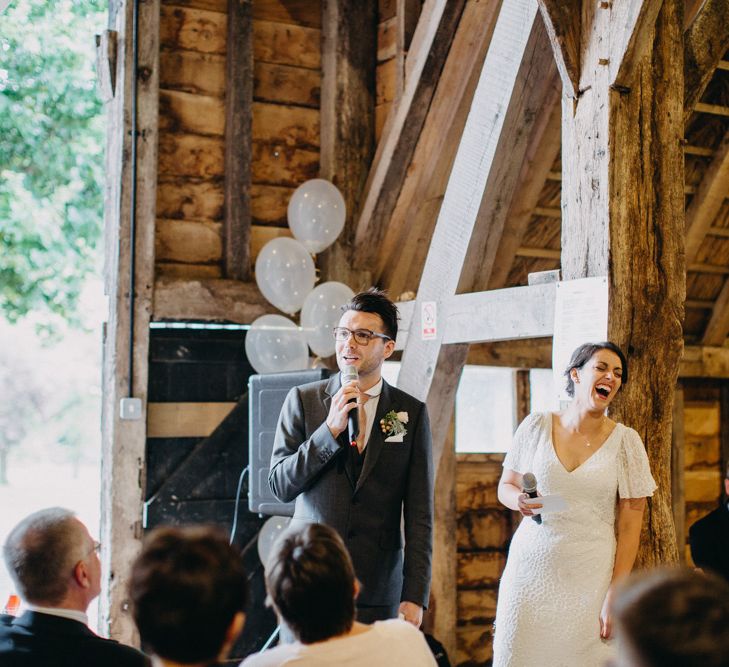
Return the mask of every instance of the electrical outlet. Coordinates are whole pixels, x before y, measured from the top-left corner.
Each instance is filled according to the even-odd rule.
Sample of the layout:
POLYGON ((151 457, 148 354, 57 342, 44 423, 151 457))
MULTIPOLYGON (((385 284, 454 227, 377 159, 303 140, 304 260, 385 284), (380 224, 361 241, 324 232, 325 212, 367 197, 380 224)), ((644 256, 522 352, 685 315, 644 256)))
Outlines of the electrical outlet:
POLYGON ((120 400, 120 418, 123 420, 139 420, 142 416, 142 401, 138 398, 127 397, 120 400))

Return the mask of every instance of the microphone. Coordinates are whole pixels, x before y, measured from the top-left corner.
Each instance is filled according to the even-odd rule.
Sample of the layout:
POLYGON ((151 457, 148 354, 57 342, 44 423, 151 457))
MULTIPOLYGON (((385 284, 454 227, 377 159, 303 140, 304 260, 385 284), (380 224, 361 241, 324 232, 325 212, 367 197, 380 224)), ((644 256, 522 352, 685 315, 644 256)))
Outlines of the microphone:
MULTIPOLYGON (((529 498, 538 498, 537 489, 537 481, 535 475, 527 471, 522 478, 522 491, 527 494, 529 498)), ((531 517, 536 523, 541 524, 542 522, 542 516, 536 514, 531 517)))
MULTIPOLYGON (((348 416, 348 430, 349 442, 351 446, 356 446, 358 435, 359 437, 359 426, 358 409, 356 408, 349 411, 348 416)), ((358 382, 358 373, 357 368, 353 365, 346 365, 342 371, 342 385, 358 382)), ((356 398, 352 398, 348 403, 356 402, 356 398)))

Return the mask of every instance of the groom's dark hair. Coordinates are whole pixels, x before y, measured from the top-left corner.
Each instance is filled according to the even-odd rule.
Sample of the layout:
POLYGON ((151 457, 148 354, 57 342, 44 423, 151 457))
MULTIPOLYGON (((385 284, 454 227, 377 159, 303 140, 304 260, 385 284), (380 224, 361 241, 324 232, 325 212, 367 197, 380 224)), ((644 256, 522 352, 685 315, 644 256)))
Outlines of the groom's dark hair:
POLYGON ((384 333, 394 341, 397 338, 399 313, 396 305, 387 295, 385 291, 372 287, 367 290, 357 294, 351 299, 349 303, 342 307, 342 311, 346 312, 350 310, 371 313, 379 315, 383 323, 384 333))
POLYGON ((350 556, 339 534, 331 528, 323 524, 309 524, 298 530, 291 529, 282 534, 274 546, 274 550, 266 563, 266 586, 269 599, 297 639, 306 645, 344 634, 351 629, 355 618, 355 573, 350 556))

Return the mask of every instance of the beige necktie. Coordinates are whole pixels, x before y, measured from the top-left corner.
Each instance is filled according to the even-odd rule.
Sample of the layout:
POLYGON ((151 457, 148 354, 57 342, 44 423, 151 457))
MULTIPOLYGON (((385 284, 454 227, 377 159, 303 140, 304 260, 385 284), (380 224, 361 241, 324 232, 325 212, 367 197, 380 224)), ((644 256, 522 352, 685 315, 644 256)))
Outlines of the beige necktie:
POLYGON ((369 400, 370 396, 363 392, 358 399, 358 408, 359 434, 357 440, 357 447, 360 454, 364 450, 366 443, 365 436, 366 438, 367 417, 365 409, 365 403, 369 400))

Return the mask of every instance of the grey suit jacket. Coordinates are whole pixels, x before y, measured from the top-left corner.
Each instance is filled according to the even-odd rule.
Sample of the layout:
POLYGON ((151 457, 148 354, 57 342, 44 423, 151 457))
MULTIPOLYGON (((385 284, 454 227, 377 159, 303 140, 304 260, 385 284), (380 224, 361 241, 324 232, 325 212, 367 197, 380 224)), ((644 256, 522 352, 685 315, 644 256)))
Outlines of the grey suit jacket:
POLYGON ((325 423, 332 397, 341 387, 339 373, 327 380, 294 387, 289 393, 280 414, 272 455, 269 483, 274 494, 283 502, 295 501, 294 521, 326 523, 336 529, 342 537, 352 557, 356 573, 363 587, 357 602, 366 605, 395 605, 402 601, 411 601, 426 608, 430 590, 433 523, 433 470, 430 427, 426 406, 415 398, 384 382, 360 477, 355 484, 345 432, 336 440, 325 423), (381 418, 391 410, 408 412, 407 432, 402 443, 386 442, 379 424, 381 418))

